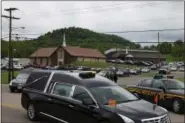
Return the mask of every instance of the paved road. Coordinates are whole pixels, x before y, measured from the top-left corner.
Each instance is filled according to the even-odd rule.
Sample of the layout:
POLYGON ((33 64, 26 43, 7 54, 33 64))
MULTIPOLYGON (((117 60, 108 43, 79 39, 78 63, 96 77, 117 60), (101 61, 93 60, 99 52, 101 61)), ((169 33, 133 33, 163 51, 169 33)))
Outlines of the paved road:
MULTIPOLYGON (((2 112, 1 116, 2 120, 3 123, 12 123, 10 122, 17 123, 33 123, 29 121, 26 115, 26 111, 22 109, 21 103, 20 102, 21 98, 21 94, 19 93, 10 93, 9 90, 8 85, 2 85, 2 104, 2 112)), ((137 84, 138 81, 144 78, 144 77, 137 76, 133 76, 131 77, 119 78, 118 82, 120 85, 137 84)), ((171 119, 173 123, 184 123, 184 115, 180 115, 170 112, 171 119)), ((48 122, 44 121, 42 122, 46 123, 48 122)))

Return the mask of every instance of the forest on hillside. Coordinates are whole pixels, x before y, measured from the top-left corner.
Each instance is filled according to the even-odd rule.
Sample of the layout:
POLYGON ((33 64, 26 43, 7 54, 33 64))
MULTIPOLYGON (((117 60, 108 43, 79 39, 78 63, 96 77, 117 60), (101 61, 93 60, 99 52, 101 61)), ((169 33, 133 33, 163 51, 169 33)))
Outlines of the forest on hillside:
MULTIPOLYGON (((108 49, 117 47, 118 48, 124 48, 128 47, 132 49, 140 49, 155 50, 159 50, 162 54, 166 54, 170 60, 183 60, 184 58, 184 43, 182 40, 178 40, 173 43, 163 42, 156 46, 154 45, 149 46, 141 47, 141 45, 130 41, 130 40, 120 37, 116 35, 112 35, 100 33, 95 32, 88 29, 84 29, 75 27, 72 27, 68 28, 63 28, 55 30, 54 30, 43 35, 34 40, 24 41, 13 41, 12 43, 13 49, 17 49, 13 52, 14 57, 20 58, 24 58, 28 57, 39 48, 44 47, 56 47, 63 44, 63 35, 65 32, 66 41, 67 45, 77 46, 81 47, 90 48, 95 48, 99 50, 103 53, 108 49)), ((7 57, 8 55, 8 42, 6 41, 1 41, 1 57, 7 57)))

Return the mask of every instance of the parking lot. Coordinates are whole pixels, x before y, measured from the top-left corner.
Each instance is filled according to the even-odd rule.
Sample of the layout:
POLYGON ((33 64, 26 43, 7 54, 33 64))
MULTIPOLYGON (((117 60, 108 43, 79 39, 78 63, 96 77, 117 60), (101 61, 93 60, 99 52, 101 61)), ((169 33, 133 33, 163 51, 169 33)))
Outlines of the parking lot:
MULTIPOLYGON (((5 123, 12 123, 10 122, 17 123, 31 123, 27 117, 26 115, 26 111, 22 108, 21 103, 21 94, 19 93, 10 93, 9 90, 8 85, 2 85, 2 116, 2 122, 5 123)), ((139 75, 137 75, 135 76, 129 77, 119 78, 118 83, 120 85, 128 85, 137 84, 138 81, 147 77, 143 77, 139 75)), ((171 119, 173 123, 184 123, 184 115, 175 114, 171 112, 170 113, 171 119)), ((178 78, 183 78, 184 74, 181 72, 172 73, 172 75, 173 75, 178 78)), ((41 121, 45 123, 47 122, 45 121, 41 121)))

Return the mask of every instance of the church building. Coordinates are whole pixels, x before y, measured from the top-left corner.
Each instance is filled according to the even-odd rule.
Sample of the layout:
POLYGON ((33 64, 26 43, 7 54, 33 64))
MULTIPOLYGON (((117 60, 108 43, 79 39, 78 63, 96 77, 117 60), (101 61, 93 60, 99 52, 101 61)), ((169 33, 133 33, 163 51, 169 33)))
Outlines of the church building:
POLYGON ((32 54, 30 56, 30 63, 33 65, 48 66, 52 66, 61 65, 70 64, 78 60, 79 61, 99 62, 105 62, 105 58, 106 58, 100 51, 96 49, 84 48, 77 47, 73 46, 67 46, 66 44, 65 35, 64 33, 63 40, 63 45, 56 47, 41 48, 36 51, 32 54))

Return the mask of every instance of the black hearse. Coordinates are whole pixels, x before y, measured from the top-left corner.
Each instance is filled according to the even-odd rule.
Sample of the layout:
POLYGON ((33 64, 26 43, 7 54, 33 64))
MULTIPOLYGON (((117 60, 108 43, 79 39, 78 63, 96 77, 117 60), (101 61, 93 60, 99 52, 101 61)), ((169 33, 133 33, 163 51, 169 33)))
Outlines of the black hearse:
POLYGON ((85 72, 79 73, 58 71, 40 70, 31 73, 23 89, 21 100, 22 105, 27 111, 28 118, 31 120, 35 120, 42 116, 52 119, 56 122, 67 123, 151 123, 155 122, 166 123, 171 123, 167 110, 161 107, 148 102, 138 98, 126 90, 116 84, 112 81, 108 79, 92 73, 85 72))

